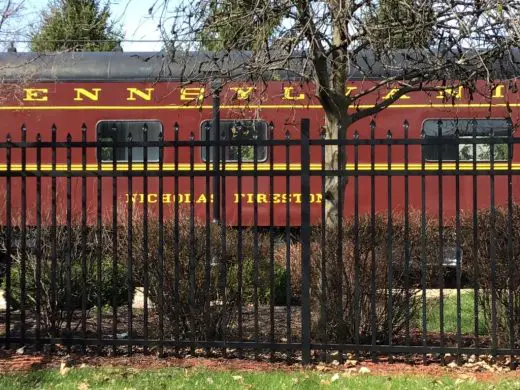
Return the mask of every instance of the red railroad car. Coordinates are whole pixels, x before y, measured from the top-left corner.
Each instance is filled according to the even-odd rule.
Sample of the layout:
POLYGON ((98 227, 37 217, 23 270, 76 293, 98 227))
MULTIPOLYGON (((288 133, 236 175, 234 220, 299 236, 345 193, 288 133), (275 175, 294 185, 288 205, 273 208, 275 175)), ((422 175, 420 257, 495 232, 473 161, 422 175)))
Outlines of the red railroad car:
MULTIPOLYGON (((204 139, 206 123, 212 120, 212 93, 210 84, 186 81, 198 79, 189 75, 189 66, 169 63, 160 55, 121 53, 70 53, 50 56, 8 53, 0 56, 4 77, 0 110, 2 143, 10 133, 13 143, 21 141, 21 126, 25 123, 27 142, 34 142, 39 133, 43 142, 51 141, 53 124, 58 142, 66 142, 68 133, 76 141, 82 141, 82 124, 86 124, 86 140, 93 143, 99 135, 105 141, 113 140, 113 128, 117 129, 117 139, 124 141, 131 132, 134 141, 143 141, 143 124, 148 126, 148 141, 158 141, 161 132, 167 142, 175 139, 174 123, 179 123, 178 140, 204 139)), ((472 136, 472 119, 476 119, 478 136, 489 136, 491 129, 497 137, 507 136, 510 119, 514 130, 520 111, 517 90, 507 83, 497 83, 491 88, 483 81, 476 86, 489 94, 471 94, 461 86, 438 92, 417 92, 402 96, 399 100, 375 116, 362 119, 349 128, 348 138, 358 131, 360 139, 371 138, 370 121, 376 120, 375 138, 386 138, 390 129, 393 139, 404 137, 403 120, 408 120, 410 139, 438 137, 438 120, 442 120, 442 136, 451 137, 456 126, 461 137, 472 136)), ((301 118, 309 118, 311 125, 310 139, 318 139, 324 122, 323 111, 313 93, 313 85, 301 83, 283 73, 267 82, 229 82, 220 91, 221 133, 235 138, 237 122, 243 126, 245 137, 284 139, 299 139, 301 118), (272 135, 268 124, 273 123, 272 135)), ((225 214, 221 218, 229 225, 237 225, 238 202, 242 204, 242 220, 244 225, 252 224, 255 201, 258 207, 258 225, 268 226, 271 204, 274 209, 274 225, 285 226, 286 206, 290 204, 292 226, 299 225, 300 183, 297 175, 290 178, 288 188, 285 176, 275 176, 272 194, 267 176, 255 177, 242 176, 240 197, 237 177, 225 178, 225 214), (254 194, 254 180, 258 184, 258 194, 254 194)), ((195 204, 195 215, 206 219, 207 203, 213 199, 206 191, 206 178, 199 176, 193 178, 182 176, 176 189, 172 174, 166 173, 163 183, 163 197, 159 198, 158 177, 148 177, 148 195, 144 193, 142 176, 132 179, 132 192, 128 193, 127 178, 117 178, 118 200, 122 205, 131 201, 137 211, 146 201, 152 213, 161 201, 167 214, 174 204, 195 204), (190 180, 194 180, 194 192, 190 195, 190 180)), ((97 149, 90 147, 87 151, 86 170, 93 173, 87 180, 88 223, 96 223, 97 181, 95 175, 100 161, 103 170, 113 170, 112 148, 97 149)), ((264 146, 257 147, 258 170, 300 170, 300 150, 298 146, 288 149, 282 145, 271 150, 264 146)), ((177 155, 172 147, 164 149, 164 170, 207 170, 205 147, 195 147, 192 167, 190 163, 190 147, 180 147, 177 155)), ((409 149, 409 170, 421 171, 423 155, 426 170, 438 169, 438 146, 411 145, 409 149)), ((499 171, 508 167, 507 154, 502 145, 495 145, 495 203, 507 202, 507 178, 499 171)), ((375 149, 375 170, 384 171, 404 168, 404 145, 392 146, 392 164, 388 165, 387 145, 377 145, 375 149)), ((443 169, 452 169, 458 153, 462 169, 473 167, 472 147, 445 145, 443 149, 443 169)), ((455 179, 448 175, 442 179, 444 212, 447 217, 455 214, 455 179)), ((426 201, 428 212, 437 215, 440 195, 438 177, 430 176, 426 178, 426 201)), ((322 200, 320 176, 311 178, 311 219, 316 224, 320 219, 322 200)), ((371 207, 371 178, 362 174, 359 178, 359 213, 368 213, 371 207)), ((461 176, 460 181, 460 205, 463 210, 472 208, 474 189, 472 176, 461 176)), ((387 177, 383 175, 376 177, 375 206, 377 211, 388 210, 387 177)), ((404 206, 404 176, 392 177, 392 210, 402 210, 404 206)), ((378 78, 369 79, 353 72, 346 87, 346 93, 357 93, 372 87, 378 78)), ((490 207, 490 176, 478 176, 477 204, 481 208, 490 207)), ((409 205, 411 210, 421 208, 420 176, 409 176, 409 205)), ((395 93, 390 85, 385 89, 366 95, 353 110, 369 107, 395 93)), ((0 154, 0 170, 21 171, 22 151, 14 146, 10 168, 7 164, 5 147, 0 154)), ((36 178, 30 176, 27 180, 28 224, 34 224, 36 188, 36 178)), ((13 177, 11 181, 12 217, 16 220, 20 205, 21 177, 13 177)), ((74 213, 79 215, 81 208, 82 179, 76 176, 72 180, 72 202, 74 213)), ((102 203, 108 215, 113 201, 111 177, 102 178, 102 203)), ((359 171, 373 170, 370 145, 359 146, 359 171)), ((60 216, 66 209, 66 178, 57 178, 57 206, 60 216)), ((42 180, 42 207, 45 214, 51 207, 51 179, 45 176, 42 180)), ((489 169, 489 145, 478 146, 477 169, 489 169)), ((229 147, 224 151, 225 169, 237 170, 237 148, 229 147)), ((319 146, 311 146, 311 170, 321 170, 322 151, 319 146)), ((121 147, 116 150, 117 170, 127 170, 128 148, 121 147)), ((346 191, 345 215, 354 213, 354 186, 349 182, 346 191)), ((56 156, 56 170, 67 171, 66 148, 59 147, 56 156)), ((37 170, 37 152, 35 147, 27 149, 26 170, 37 170)), ((72 148, 72 171, 83 170, 81 148, 72 148)), ((41 170, 52 170, 51 147, 42 148, 41 170)), ((251 147, 243 147, 242 170, 253 170, 251 147)), ((148 151, 149 170, 158 170, 158 148, 150 147, 148 151)), ((133 169, 142 169, 143 148, 133 148, 133 169)), ((347 146, 347 169, 354 169, 354 146, 347 146)), ((519 176, 513 175, 514 201, 518 201, 519 176)), ((520 167, 520 155, 515 151, 512 155, 514 169, 520 167)), ((1 180, 4 198, 6 177, 1 180)))

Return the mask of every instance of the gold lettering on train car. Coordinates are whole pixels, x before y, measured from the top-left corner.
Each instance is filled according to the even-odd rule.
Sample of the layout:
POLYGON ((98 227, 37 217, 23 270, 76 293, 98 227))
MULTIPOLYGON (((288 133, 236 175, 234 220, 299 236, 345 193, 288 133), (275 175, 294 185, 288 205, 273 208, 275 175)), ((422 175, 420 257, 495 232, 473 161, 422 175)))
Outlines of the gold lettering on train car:
POLYGON ((154 91, 154 88, 146 88, 144 91, 137 88, 127 88, 128 93, 129 91, 129 96, 126 101, 135 101, 137 100, 136 96, 146 101, 150 101, 152 99, 152 95, 154 91))
MULTIPOLYGON (((385 100, 395 97, 393 96, 401 89, 397 88, 393 88, 382 98, 385 100)), ((397 99, 410 99, 410 96, 409 96, 405 94, 401 96, 397 99)))
POLYGON ((298 95, 297 96, 293 95, 294 87, 284 87, 284 95, 282 99, 285 100, 304 100, 305 98, 305 94, 303 93, 301 93, 298 95))
POLYGON ((505 97, 504 92, 505 86, 503 85, 498 85, 494 87, 493 92, 492 98, 503 98, 505 97))
POLYGON ((172 195, 173 194, 163 194, 162 199, 162 203, 167 203, 167 204, 171 203, 172 195))
POLYGON ((255 87, 241 88, 243 87, 231 87, 230 89, 234 91, 235 91, 236 99, 239 100, 247 100, 251 94, 255 89, 255 87))
POLYGON ((257 194, 257 203, 268 203, 267 195, 265 194, 257 194))
POLYGON ((74 100, 75 101, 83 101, 85 97, 92 101, 98 101, 99 99, 99 93, 103 90, 100 88, 92 88, 90 91, 86 89, 82 88, 73 88, 76 93, 74 100))
POLYGON ((207 199, 205 195, 206 194, 201 194, 196 201, 196 203, 207 203, 207 199))
POLYGON ((44 88, 27 88, 29 89, 24 89, 24 96, 23 100, 26 101, 48 101, 48 95, 47 97, 48 89, 44 88))
POLYGON ((195 88, 191 87, 189 88, 182 88, 181 91, 180 100, 185 101, 194 101, 192 100, 203 101, 204 99, 204 95, 205 89, 203 88, 195 88))
POLYGON ((347 86, 345 92, 345 96, 350 96, 350 95, 354 90, 358 89, 358 87, 352 86, 347 86))
POLYGON ((322 203, 322 194, 320 193, 316 193, 318 194, 310 194, 310 203, 322 203))
MULTIPOLYGON (((133 194, 132 193, 131 198, 132 203, 137 203, 135 202, 144 203, 144 198, 143 194, 133 194)), ((127 204, 130 200, 130 194, 127 193, 126 196, 126 202, 127 204)))
POLYGON ((446 88, 442 90, 440 90, 438 95, 435 97, 438 99, 444 99, 448 97, 448 95, 452 97, 457 99, 461 99, 463 94, 463 88, 464 87, 460 86, 457 88, 446 88))
MULTIPOLYGON (((267 193, 258 193, 256 196, 256 202, 259 204, 268 204, 271 202, 276 204, 289 202, 298 203, 302 203, 302 194, 298 193, 275 193, 271 194, 267 193)), ((133 203, 143 204, 146 198, 148 203, 158 203, 159 199, 159 195, 156 193, 150 193, 146 196, 142 193, 136 193, 132 194, 125 194, 127 204, 130 200, 133 203)), ((190 193, 178 194, 167 193, 162 195, 162 202, 167 204, 172 203, 191 203, 192 198, 190 193)), ((241 193, 243 194, 233 193, 233 203, 239 203, 240 199, 246 203, 251 204, 255 203, 255 193, 241 193)), ((194 196, 194 203, 200 204, 211 203, 213 202, 213 194, 209 194, 209 198, 206 193, 202 193, 194 196)), ((310 193, 310 203, 322 203, 322 194, 318 193, 310 193)))

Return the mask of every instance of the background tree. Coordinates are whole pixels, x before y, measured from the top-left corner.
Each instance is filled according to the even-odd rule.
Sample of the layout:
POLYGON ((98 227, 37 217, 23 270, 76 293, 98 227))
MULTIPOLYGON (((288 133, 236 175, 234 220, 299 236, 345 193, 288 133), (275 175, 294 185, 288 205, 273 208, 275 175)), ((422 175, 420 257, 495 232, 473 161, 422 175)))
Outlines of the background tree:
POLYGON ((0 48, 4 50, 10 47, 10 41, 15 41, 19 39, 21 35, 25 32, 27 25, 23 22, 25 17, 25 8, 23 0, 13 1, 15 0, 0 0, 0 41, 1 39, 0 48))
MULTIPOLYGON (((165 0, 159 12, 161 28, 176 63, 190 59, 190 53, 208 48, 224 50, 217 55, 207 56, 208 66, 197 69, 208 69, 206 81, 217 79, 221 82, 249 79, 259 80, 270 72, 289 71, 303 82, 312 82, 326 118, 325 129, 327 139, 343 139, 351 125, 362 118, 371 117, 388 107, 406 94, 416 91, 438 91, 463 85, 475 88, 475 80, 482 79, 491 84, 498 78, 513 78, 517 69, 513 63, 518 55, 510 49, 518 46, 519 38, 518 26, 520 3, 516 0, 454 0, 448 2, 429 0, 281 0, 260 0, 244 2, 238 12, 225 12, 241 3, 237 0, 221 0, 216 7, 214 0, 192 0, 172 9, 165 0), (378 80, 371 86, 346 92, 346 85, 350 74, 357 72, 360 77, 378 80), (360 100, 369 95, 379 97, 373 106, 360 105, 360 100), (236 55, 246 48, 251 53, 236 55), (507 76, 502 71, 516 69, 507 76), (216 42, 208 44, 209 37, 216 42)), ((326 183, 325 200, 329 222, 337 221, 337 210, 347 180, 328 177, 326 183)), ((326 148, 326 169, 338 169, 348 160, 344 149, 331 146, 326 148)), ((201 81, 200 72, 195 76, 201 81)))
POLYGON ((366 38, 369 42, 371 48, 387 49, 392 48, 397 49, 424 48, 428 46, 434 34, 435 16, 432 2, 421 0, 378 0, 380 1, 372 7, 368 7, 366 25, 370 27, 367 31, 366 38))
POLYGON ((121 38, 120 30, 110 19, 109 3, 103 4, 98 0, 57 0, 49 5, 49 9, 43 12, 41 24, 38 30, 31 38, 30 49, 35 52, 66 51, 109 51, 113 49, 121 38))
POLYGON ((247 0, 231 0, 225 1, 211 0, 209 3, 210 13, 205 22, 206 26, 200 31, 199 39, 205 49, 213 51, 230 50, 240 48, 240 50, 255 50, 260 48, 265 44, 264 40, 269 39, 275 35, 277 26, 280 24, 283 13, 274 6, 270 11, 265 13, 261 12, 257 13, 254 12, 255 8, 263 9, 269 4, 269 0, 259 0, 255 1, 247 0), (235 22, 240 19, 240 23, 235 22))

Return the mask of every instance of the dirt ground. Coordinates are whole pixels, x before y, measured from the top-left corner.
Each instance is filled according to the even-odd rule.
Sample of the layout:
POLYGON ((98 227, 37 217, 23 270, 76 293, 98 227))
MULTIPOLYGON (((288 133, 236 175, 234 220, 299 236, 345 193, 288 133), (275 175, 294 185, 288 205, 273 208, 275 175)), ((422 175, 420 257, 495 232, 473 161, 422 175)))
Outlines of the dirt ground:
POLYGON ((271 363, 264 361, 215 358, 178 358, 172 357, 160 358, 156 356, 138 354, 134 356, 128 357, 70 356, 63 357, 40 355, 19 355, 15 353, 9 354, 3 353, 0 359, 0 375, 15 371, 28 371, 44 369, 59 369, 63 361, 69 367, 104 367, 142 369, 181 368, 193 368, 217 370, 269 372, 274 370, 291 372, 307 369, 323 372, 347 372, 353 375, 363 373, 372 375, 387 376, 405 375, 412 376, 447 377, 492 382, 509 379, 514 380, 520 380, 520 370, 511 371, 508 367, 498 366, 481 370, 474 367, 463 367, 443 366, 439 364, 397 363, 392 363, 385 360, 360 362, 348 360, 344 365, 337 362, 326 365, 322 364, 310 366, 305 368, 299 364, 271 363))

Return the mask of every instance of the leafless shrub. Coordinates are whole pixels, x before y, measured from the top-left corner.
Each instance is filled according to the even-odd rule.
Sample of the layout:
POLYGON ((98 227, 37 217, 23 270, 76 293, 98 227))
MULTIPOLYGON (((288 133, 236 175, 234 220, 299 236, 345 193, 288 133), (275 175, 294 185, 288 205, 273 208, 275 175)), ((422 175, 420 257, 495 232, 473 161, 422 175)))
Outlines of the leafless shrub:
MULTIPOLYGON (((412 323, 420 304, 417 293, 423 282, 429 286, 434 282, 435 273, 442 268, 439 264, 436 248, 438 244, 435 221, 427 217, 423 231, 420 214, 414 212, 409 215, 407 232, 403 214, 392 214, 391 232, 388 223, 388 214, 375 214, 373 222, 370 215, 362 215, 356 226, 352 218, 344 220, 342 236, 338 238, 338 229, 325 228, 325 241, 322 240, 322 227, 314 227, 311 245, 311 296, 314 316, 314 331, 317 337, 323 340, 347 343, 355 341, 356 325, 359 329, 359 338, 369 343, 374 332, 378 340, 388 337, 389 309, 391 300, 392 320, 392 338, 412 323), (375 320, 375 328, 372 327, 372 315, 375 320)), ((291 294, 297 301, 301 293, 301 244, 293 243, 290 247, 291 294)), ((276 253, 276 259, 280 266, 286 266, 286 248, 281 246, 276 253)))
MULTIPOLYGON (((173 218, 165 220, 161 228, 154 217, 149 219, 147 228, 144 227, 142 214, 134 213, 133 224, 134 278, 137 283, 148 286, 150 299, 169 321, 168 330, 172 336, 178 335, 185 339, 213 340, 223 336, 232 326, 236 320, 238 305, 245 305, 254 303, 265 304, 270 303, 270 265, 268 252, 269 244, 267 237, 248 228, 241 231, 211 223, 209 226, 197 220, 191 222, 188 208, 180 208, 178 222, 173 218), (144 235, 147 231, 147 246, 144 245, 144 235)), ((284 275, 277 266, 275 276, 280 280, 277 285, 284 286, 284 275)), ((122 245, 126 245, 127 240, 121 239, 122 245)), ((125 248, 120 251, 125 252, 129 248, 125 248)))
POLYGON ((520 276, 517 271, 520 264, 520 208, 519 204, 513 204, 510 215, 507 207, 498 207, 493 211, 487 209, 477 211, 475 227, 472 213, 465 215, 462 220, 461 246, 464 254, 463 269, 464 275, 468 277, 472 287, 481 289, 478 298, 486 324, 487 329, 492 330, 493 315, 496 315, 497 337, 497 344, 507 348, 513 339, 515 346, 520 330, 520 276))
MULTIPOLYGON (((55 336, 59 335, 65 323, 72 323, 74 315, 83 310, 88 311, 98 306, 113 305, 118 306, 127 300, 128 294, 128 287, 126 283, 126 264, 118 260, 113 268, 111 238, 112 228, 104 225, 99 230, 90 226, 83 227, 76 218, 69 227, 60 220, 54 228, 47 213, 39 231, 34 227, 28 227, 25 248, 22 244, 22 234, 18 223, 11 233, 10 280, 9 299, 10 306, 14 310, 23 309, 33 314, 40 311, 43 329, 55 336)), ((6 257, 8 249, 5 228, 0 238, 0 250, 6 257)), ((4 274, 1 286, 6 290, 6 278, 4 274)))

